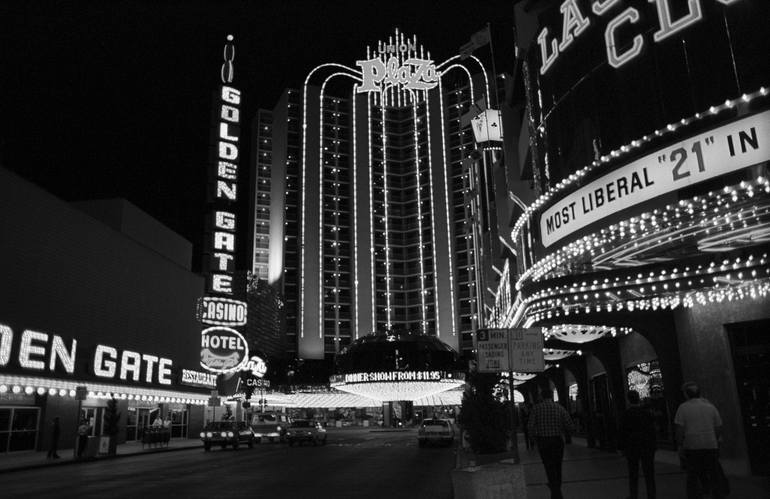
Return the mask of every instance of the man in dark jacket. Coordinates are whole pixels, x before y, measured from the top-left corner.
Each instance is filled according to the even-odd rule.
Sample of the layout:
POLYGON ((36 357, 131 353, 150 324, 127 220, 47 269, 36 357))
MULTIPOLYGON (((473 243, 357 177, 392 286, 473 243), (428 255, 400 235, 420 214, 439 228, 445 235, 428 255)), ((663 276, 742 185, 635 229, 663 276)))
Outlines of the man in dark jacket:
POLYGON ((638 392, 629 389, 628 395, 629 407, 623 415, 619 446, 627 458, 629 474, 630 499, 637 499, 639 471, 639 464, 641 464, 645 479, 647 499, 655 499, 656 495, 654 464, 654 456, 656 448, 656 439, 653 415, 647 408, 641 406, 638 392))

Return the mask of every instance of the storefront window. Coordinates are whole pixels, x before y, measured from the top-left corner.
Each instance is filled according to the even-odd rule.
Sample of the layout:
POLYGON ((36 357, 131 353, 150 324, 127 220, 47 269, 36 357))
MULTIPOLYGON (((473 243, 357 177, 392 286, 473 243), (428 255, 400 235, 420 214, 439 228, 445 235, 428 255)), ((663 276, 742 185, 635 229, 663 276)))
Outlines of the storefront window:
POLYGON ((39 408, 0 408, 0 453, 25 450, 34 450, 36 446, 39 420, 39 408))
POLYGON ((169 409, 169 414, 171 421, 171 438, 187 438, 188 413, 187 409, 169 409))

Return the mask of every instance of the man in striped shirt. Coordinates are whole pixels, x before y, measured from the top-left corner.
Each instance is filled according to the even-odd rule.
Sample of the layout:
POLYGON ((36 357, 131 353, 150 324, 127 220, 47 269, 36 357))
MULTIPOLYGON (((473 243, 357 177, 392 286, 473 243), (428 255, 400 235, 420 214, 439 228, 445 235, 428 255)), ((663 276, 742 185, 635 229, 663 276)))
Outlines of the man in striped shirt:
POLYGON ((542 401, 533 407, 529 420, 529 433, 535 439, 546 473, 551 494, 551 499, 562 499, 561 487, 562 479, 562 464, 564 449, 564 436, 568 436, 575 430, 570 417, 565 408, 553 401, 553 392, 547 388, 541 391, 542 401))

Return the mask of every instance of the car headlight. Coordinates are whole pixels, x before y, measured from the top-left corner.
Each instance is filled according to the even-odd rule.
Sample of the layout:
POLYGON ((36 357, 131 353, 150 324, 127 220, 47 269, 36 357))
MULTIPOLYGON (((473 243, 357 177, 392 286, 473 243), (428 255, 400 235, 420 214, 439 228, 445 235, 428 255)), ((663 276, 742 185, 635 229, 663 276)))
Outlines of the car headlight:
POLYGON ((203 438, 204 438, 206 434, 204 432, 200 432, 200 437, 203 438))
POLYGON ((279 426, 277 426, 276 431, 279 432, 283 429, 279 426))
POLYGON ((212 432, 208 432, 207 434, 206 432, 206 436, 209 438, 212 438, 213 437, 213 433, 212 432))
POLYGON ((227 435, 227 433, 225 432, 221 432, 221 437, 226 437, 227 435))
POLYGON ((234 435, 234 433, 232 432, 228 432, 227 435, 229 437, 233 437, 234 435))

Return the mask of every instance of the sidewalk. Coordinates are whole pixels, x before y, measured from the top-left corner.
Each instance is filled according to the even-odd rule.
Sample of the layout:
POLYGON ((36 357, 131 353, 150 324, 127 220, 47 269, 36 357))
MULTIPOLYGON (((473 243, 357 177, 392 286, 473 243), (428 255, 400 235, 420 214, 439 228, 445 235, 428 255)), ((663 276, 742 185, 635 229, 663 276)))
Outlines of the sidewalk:
MULTIPOLYGON (((79 463, 84 461, 75 459, 73 449, 61 449, 59 453, 60 459, 47 459, 47 451, 16 452, 4 454, 0 454, 0 473, 30 469, 79 463)), ((200 439, 172 439, 167 446, 144 446, 139 442, 132 442, 118 445, 116 456, 112 457, 100 456, 95 460, 118 458, 143 454, 177 451, 202 447, 200 439)))
MULTIPOLYGON (((562 492, 567 499, 591 499, 595 498, 622 499, 629 497, 627 464, 625 458, 619 454, 588 448, 584 439, 573 437, 573 444, 566 446, 563 467, 563 481, 562 492)), ((685 473, 679 468, 677 455, 674 451, 658 450, 656 454, 655 470, 657 495, 657 499, 679 499, 686 497, 685 482, 685 473)), ((526 450, 521 439, 519 448, 521 462, 524 468, 527 485, 528 499, 549 499, 550 495, 544 469, 537 450, 526 450)), ((756 499, 770 497, 770 479, 761 477, 742 477, 728 476, 731 487, 730 499, 756 499)), ((639 488, 639 497, 645 499, 644 478, 640 469, 639 488)))

